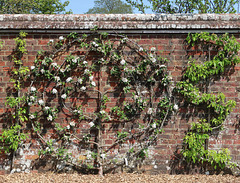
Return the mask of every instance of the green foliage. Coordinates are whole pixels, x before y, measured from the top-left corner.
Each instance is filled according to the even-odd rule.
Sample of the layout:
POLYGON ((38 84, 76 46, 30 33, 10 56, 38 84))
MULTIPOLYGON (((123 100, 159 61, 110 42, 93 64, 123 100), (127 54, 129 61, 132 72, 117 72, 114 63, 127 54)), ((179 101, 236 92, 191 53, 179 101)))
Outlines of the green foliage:
MULTIPOLYGON (((172 114, 176 114, 178 106, 175 102, 175 94, 180 95, 191 105, 203 107, 210 111, 210 116, 191 124, 191 128, 184 138, 183 156, 188 162, 199 163, 207 162, 216 167, 223 168, 230 160, 229 151, 224 149, 218 151, 208 150, 205 145, 210 136, 213 129, 221 130, 226 118, 236 104, 233 100, 226 101, 224 94, 203 93, 203 88, 208 86, 211 78, 224 72, 224 68, 236 65, 240 61, 236 54, 240 48, 234 37, 229 37, 228 35, 218 36, 214 34, 203 33, 194 35, 190 34, 186 40, 190 47, 195 46, 200 46, 215 49, 217 53, 213 58, 199 65, 197 61, 189 62, 182 79, 174 88, 172 77, 168 75, 167 68, 165 64, 167 60, 157 55, 156 47, 148 51, 123 36, 99 32, 95 27, 91 35, 80 35, 76 33, 72 33, 65 37, 60 36, 58 40, 52 40, 47 44, 52 50, 46 52, 42 51, 38 53, 35 61, 30 70, 23 66, 22 56, 27 52, 24 38, 26 34, 21 32, 19 37, 15 39, 16 45, 16 52, 13 56, 14 64, 12 79, 18 92, 17 96, 9 96, 6 103, 12 110, 12 116, 17 124, 30 123, 33 132, 42 140, 41 149, 39 153, 40 157, 51 156, 55 159, 77 167, 97 167, 102 166, 104 162, 111 163, 106 157, 105 145, 101 144, 105 123, 131 123, 134 132, 129 133, 129 127, 114 131, 116 139, 112 146, 120 145, 128 140, 138 141, 127 153, 128 161, 142 160, 146 158, 148 147, 156 141, 158 134, 163 132, 163 127, 172 114), (67 150, 72 143, 87 146, 87 161, 79 163, 67 150), (88 92, 97 93, 97 108, 90 114, 79 104, 83 96, 87 96, 88 92), (60 112, 68 110, 67 125, 63 126, 57 119, 60 112), (52 127, 55 132, 54 140, 45 138, 45 124, 52 127), (81 138, 77 133, 82 121, 89 125, 89 129, 84 129, 81 138), (102 79, 107 79, 109 83, 113 81, 117 83, 116 87, 108 88, 102 85, 102 79), (85 54, 76 55, 70 51, 73 46, 78 49, 86 51, 85 54), (113 104, 109 95, 120 97, 115 106, 109 108, 108 104, 113 104), (65 55, 61 63, 55 59, 65 51, 69 51, 69 55, 65 55), (28 78, 28 93, 21 95, 22 86, 26 85, 28 78), (40 93, 39 79, 46 83, 40 93), (158 98, 155 92, 157 87, 162 96, 158 98), (131 56, 127 55, 125 50, 132 50, 131 56), (109 77, 102 76, 103 71, 109 73, 109 77), (93 139, 91 130, 96 132, 93 139), (90 166, 90 162, 94 162, 94 166, 90 166), (77 102, 70 102, 69 98, 77 102), (94 52, 95 58, 91 59, 94 52), (154 103, 154 98, 159 101, 154 103), (51 104, 52 99, 56 100, 51 104), (34 105, 34 112, 31 110, 34 105), (139 122, 144 119, 144 123, 139 122)), ((5 135, 1 136, 3 142, 7 142, 14 152, 25 136, 23 135, 14 142, 16 133, 21 134, 24 125, 19 126, 11 129, 4 133, 9 133, 10 141, 5 135)))
POLYGON ((168 0, 147 0, 150 4, 150 6, 146 5, 143 1, 144 0, 137 1, 139 0, 125 0, 129 3, 134 7, 136 7, 140 12, 145 13, 145 9, 151 8, 152 11, 156 13, 166 13, 170 14, 179 13, 227 13, 236 13, 235 6, 237 4, 238 0, 187 0, 189 1, 183 0, 172 0, 174 1, 168 0))
POLYGON ((130 13, 129 14, 133 13, 132 7, 131 6, 124 3, 120 0, 110 0, 112 1, 104 0, 95 0, 94 3, 94 7, 90 9, 85 13, 88 14, 126 14, 130 13))
POLYGON ((66 9, 64 9, 68 6, 69 2, 70 1, 66 1, 63 3, 59 0, 13 0, 0 0, 0 13, 3 14, 59 14, 61 13, 66 14, 73 13, 70 11, 66 11, 66 9))
POLYGON ((188 103, 199 106, 204 106, 211 112, 206 119, 203 119, 198 122, 192 123, 191 128, 184 138, 185 145, 182 153, 188 162, 199 163, 203 163, 207 162, 215 168, 224 168, 225 166, 230 164, 230 159, 229 150, 224 149, 217 151, 213 150, 209 150, 205 146, 206 140, 207 142, 213 129, 221 130, 224 122, 226 118, 235 106, 237 102, 230 100, 226 102, 224 93, 215 94, 209 93, 201 93, 198 87, 208 87, 211 78, 224 72, 225 72, 226 67, 232 67, 240 62, 238 55, 240 45, 233 36, 231 37, 227 34, 218 37, 216 34, 202 33, 197 33, 195 34, 189 34, 186 40, 189 45, 195 47, 195 49, 199 47, 211 49, 217 52, 215 56, 202 64, 197 64, 196 61, 188 62, 191 64, 187 67, 183 76, 183 80, 177 83, 176 91, 182 95, 188 103))
POLYGON ((26 134, 24 134, 21 130, 22 127, 19 125, 14 125, 8 129, 4 129, 1 135, 0 136, 0 140, 4 145, 5 146, 0 146, 0 149, 2 149, 7 153, 14 151, 16 151, 21 143, 27 138, 26 134))
POLYGON ((239 63, 240 63, 240 60, 238 56, 238 50, 240 49, 240 45, 233 36, 231 37, 230 38, 228 34, 224 34, 223 36, 217 36, 216 34, 202 33, 197 33, 195 34, 189 34, 186 40, 191 46, 199 45, 200 46, 203 44, 208 44, 215 47, 213 47, 214 51, 217 51, 217 54, 210 60, 201 65, 195 63, 195 61, 191 62, 191 67, 188 67, 184 75, 185 76, 193 83, 197 83, 201 80, 205 80, 209 78, 211 76, 217 75, 222 73, 225 71, 226 67, 235 65, 239 63))
POLYGON ((12 126, 8 129, 4 129, 3 132, 0 137, 0 141, 4 144, 3 147, 4 151, 8 153, 11 152, 16 151, 21 143, 21 142, 25 140, 27 136, 23 133, 23 129, 21 125, 20 124, 25 122, 28 121, 27 112, 26 101, 26 96, 19 96, 22 84, 26 78, 25 78, 29 71, 28 67, 24 67, 22 61, 22 57, 27 51, 25 47, 26 43, 27 42, 23 39, 28 35, 26 33, 22 32, 20 32, 19 37, 15 38, 16 47, 14 55, 13 54, 12 59, 14 62, 14 69, 12 69, 12 77, 10 81, 15 83, 14 84, 14 88, 17 92, 17 96, 9 96, 5 99, 7 99, 6 103, 5 103, 8 107, 13 108, 12 113, 12 118, 16 121, 11 122, 16 124, 12 126))

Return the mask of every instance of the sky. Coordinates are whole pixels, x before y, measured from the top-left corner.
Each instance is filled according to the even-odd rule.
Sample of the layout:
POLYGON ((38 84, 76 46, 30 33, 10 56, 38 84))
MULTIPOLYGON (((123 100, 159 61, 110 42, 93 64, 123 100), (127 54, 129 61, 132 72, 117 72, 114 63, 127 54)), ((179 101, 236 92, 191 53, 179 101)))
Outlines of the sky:
MULTIPOLYGON (((83 14, 87 12, 90 8, 94 7, 94 0, 69 0, 70 3, 69 4, 66 9, 69 10, 70 8, 73 12, 73 14, 83 14)), ((66 0, 61 0, 61 2, 63 2, 66 0)), ((134 13, 139 13, 136 11, 134 11, 134 13)), ((151 13, 150 11, 146 13, 151 13)), ((143 0, 146 1, 148 0, 143 0)), ((125 2, 124 0, 123 2, 125 2)))
MULTIPOLYGON (((70 3, 69 4, 67 8, 66 8, 68 11, 70 8, 73 12, 73 14, 83 14, 87 12, 90 8, 94 7, 94 0, 69 0, 70 3)), ((64 2, 64 0, 60 0, 63 2, 64 2)))
MULTIPOLYGON (((70 3, 69 4, 67 8, 66 8, 67 10, 71 9, 73 12, 73 14, 83 14, 87 12, 90 8, 94 7, 94 0, 69 0, 70 3)), ((146 13, 152 13, 151 10, 147 10, 146 13)), ((143 2, 147 3, 147 0, 143 0, 143 2)), ((238 6, 236 4, 236 10, 238 10, 238 6)), ((139 13, 139 12, 135 10, 134 13, 139 13)), ((61 0, 61 2, 63 2, 66 0, 61 0)), ((125 2, 124 0, 123 2, 125 2)))

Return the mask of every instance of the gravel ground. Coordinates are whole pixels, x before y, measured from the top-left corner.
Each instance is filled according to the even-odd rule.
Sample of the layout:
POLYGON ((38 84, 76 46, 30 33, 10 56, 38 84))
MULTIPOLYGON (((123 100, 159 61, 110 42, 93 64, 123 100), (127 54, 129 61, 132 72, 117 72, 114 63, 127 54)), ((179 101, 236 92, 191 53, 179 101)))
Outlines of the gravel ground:
POLYGON ((91 175, 69 174, 55 174, 51 173, 41 174, 33 173, 29 174, 19 173, 14 174, 4 175, 0 175, 0 183, 29 183, 27 182, 36 183, 116 183, 122 182, 131 183, 187 183, 191 182, 196 183, 236 183, 240 183, 240 177, 237 177, 229 175, 171 175, 163 174, 157 175, 135 174, 108 174, 103 177, 96 175, 91 175))

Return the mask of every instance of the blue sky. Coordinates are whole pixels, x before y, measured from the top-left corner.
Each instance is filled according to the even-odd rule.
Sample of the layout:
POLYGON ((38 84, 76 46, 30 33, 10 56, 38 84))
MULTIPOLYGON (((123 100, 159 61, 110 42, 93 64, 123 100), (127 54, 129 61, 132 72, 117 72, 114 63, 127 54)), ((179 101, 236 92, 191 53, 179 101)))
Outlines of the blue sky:
MULTIPOLYGON (((67 8, 67 10, 71 9, 72 10, 74 14, 83 14, 87 12, 90 8, 94 7, 94 0, 69 0, 70 3, 69 4, 67 8)), ((61 0, 61 2, 63 2, 66 0, 61 0)), ((147 13, 151 13, 149 12, 151 11, 147 12, 147 13)), ((137 13, 137 11, 134 12, 137 13)), ((148 0, 143 0, 146 1, 148 0)), ((123 2, 125 2, 124 0, 123 2)))
MULTIPOLYGON (((83 14, 88 11, 88 9, 92 8, 94 5, 94 0, 69 0, 70 3, 69 4, 67 8, 67 9, 71 9, 72 10, 74 14, 83 14)), ((60 0, 63 2, 64 2, 64 0, 60 0)))
MULTIPOLYGON (((83 14, 87 12, 90 8, 94 7, 94 0, 69 0, 70 2, 67 8, 67 10, 71 9, 72 10, 74 14, 83 14)), ((147 10, 146 13, 151 13, 151 11, 149 10, 147 10)), ((147 3, 147 0, 143 0, 143 2, 147 3)), ((238 6, 236 4, 236 10, 238 10, 238 6)), ((140 13, 135 10, 134 13, 140 13)), ((61 2, 63 2, 66 0, 61 0, 61 2)), ((125 2, 124 0, 122 1, 125 2)))

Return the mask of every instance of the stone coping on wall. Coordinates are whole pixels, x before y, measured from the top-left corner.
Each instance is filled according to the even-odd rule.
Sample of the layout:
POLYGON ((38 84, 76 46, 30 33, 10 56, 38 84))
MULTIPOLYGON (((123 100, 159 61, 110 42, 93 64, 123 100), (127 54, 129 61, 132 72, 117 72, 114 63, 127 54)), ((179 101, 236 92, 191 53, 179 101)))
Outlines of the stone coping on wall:
POLYGON ((15 31, 24 30, 30 32, 66 32, 71 31, 84 32, 88 31, 95 26, 98 26, 100 30, 108 30, 127 33, 172 33, 170 32, 178 33, 197 32, 204 31, 224 33, 229 32, 236 33, 240 32, 240 14, 83 14, 61 15, 26 14, 15 14, 11 15, 5 14, 0 16, 0 31, 4 32, 8 31, 12 32, 15 31))

